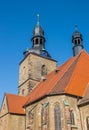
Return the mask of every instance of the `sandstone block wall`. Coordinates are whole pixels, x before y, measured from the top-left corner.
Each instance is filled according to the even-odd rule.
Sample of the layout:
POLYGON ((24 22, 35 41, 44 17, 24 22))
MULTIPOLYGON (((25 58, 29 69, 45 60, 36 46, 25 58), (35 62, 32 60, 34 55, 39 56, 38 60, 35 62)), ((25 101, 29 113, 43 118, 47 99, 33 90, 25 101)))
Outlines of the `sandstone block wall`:
MULTIPOLYGON (((79 107, 80 111, 81 120, 82 124, 82 130, 88 130, 87 127, 87 117, 89 117, 89 104, 85 105, 79 107)), ((89 122, 88 121, 88 123, 89 123, 89 122)))
POLYGON ((17 115, 13 114, 15 115, 11 114, 7 113, 9 114, 7 114, 0 118, 0 130, 25 130, 25 116, 17 115))
POLYGON ((52 70, 56 69, 56 61, 50 59, 44 58, 40 56, 34 54, 30 54, 21 62, 19 72, 19 84, 18 91, 19 95, 25 95, 24 96, 28 95, 29 91, 32 91, 34 89, 35 85, 39 83, 42 77, 42 72, 41 74, 42 70, 42 66, 45 65, 47 72, 47 74, 51 72, 52 70), (22 91, 24 91, 23 94, 22 93, 22 91))
POLYGON ((34 115, 34 119, 33 117, 34 122, 33 122, 32 126, 34 130, 41 130, 42 128, 42 116, 41 118, 42 114, 41 116, 42 112, 41 114, 42 107, 43 105, 48 103, 48 119, 47 128, 44 129, 47 130, 55 130, 55 123, 54 118, 55 120, 54 113, 54 108, 56 104, 58 104, 60 108, 61 114, 61 129, 64 130, 82 130, 81 126, 81 122, 79 110, 77 106, 77 99, 74 97, 62 95, 58 95, 60 96, 51 96, 41 100, 38 102, 34 103, 31 105, 27 107, 26 108, 26 130, 29 129, 30 125, 29 127, 29 112, 32 112, 34 115), (71 109, 73 110, 75 123, 76 124, 72 125, 69 123, 68 122, 68 113, 71 109))

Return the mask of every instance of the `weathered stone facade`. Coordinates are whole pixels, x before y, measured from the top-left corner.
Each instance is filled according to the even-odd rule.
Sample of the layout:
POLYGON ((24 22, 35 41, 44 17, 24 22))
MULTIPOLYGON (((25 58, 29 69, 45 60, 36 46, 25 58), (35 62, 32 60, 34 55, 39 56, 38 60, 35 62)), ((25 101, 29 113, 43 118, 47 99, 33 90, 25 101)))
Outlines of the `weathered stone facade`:
POLYGON ((42 75, 42 66, 45 66, 46 70, 46 74, 47 74, 54 70, 55 68, 56 70, 56 66, 57 62, 54 60, 47 58, 45 58, 41 56, 34 54, 33 55, 32 53, 28 55, 20 64, 19 79, 19 88, 18 86, 19 95, 21 95, 25 96, 29 94, 29 92, 31 92, 35 87, 42 79, 43 77, 44 79, 44 75, 42 75))
POLYGON ((89 122, 86 121, 89 120, 89 104, 84 104, 86 105, 81 105, 83 106, 79 107, 81 120, 82 130, 88 130, 89 128, 89 122), (88 127, 88 128, 87 129, 87 127, 88 127))
POLYGON ((78 107, 76 104, 78 104, 78 102, 77 98, 72 96, 66 95, 61 95, 57 96, 50 96, 46 97, 43 99, 28 105, 25 109, 26 111, 26 115, 12 114, 8 112, 8 108, 6 98, 5 96, 4 101, 2 105, 2 109, 0 115, 0 130, 19 130, 31 130, 29 129, 38 130, 43 130, 42 127, 43 125, 45 130, 55 130, 55 123, 56 117, 55 119, 55 114, 54 110, 56 105, 58 105, 60 109, 60 114, 61 126, 61 130, 87 130, 86 120, 89 115, 88 108, 89 110, 89 105, 86 105, 79 108, 78 107), (71 124, 70 119, 70 111, 73 110, 74 116, 74 124, 71 124), (42 110, 43 108, 46 109, 46 113, 42 114, 42 110), (47 122, 46 126, 45 123, 42 123, 42 116, 45 122, 47 121, 47 122), (31 116, 28 115, 31 114, 31 116))
POLYGON ((13 114, 9 114, 9 113, 5 115, 2 115, 4 116, 0 118, 0 130, 25 130, 25 116, 13 114))
POLYGON ((46 116, 48 116, 47 119, 47 128, 46 126, 45 130, 53 130, 57 129, 55 127, 55 123, 56 117, 55 119, 55 114, 54 110, 56 105, 58 105, 60 109, 60 113, 61 127, 60 129, 63 130, 82 130, 80 115, 80 112, 76 104, 77 104, 77 98, 75 97, 73 97, 65 95, 61 95, 59 96, 53 96, 47 97, 41 100, 26 107, 26 130, 33 129, 38 130, 42 130, 42 108, 44 104, 44 106, 47 105, 48 107, 48 111, 46 116), (73 110, 74 118, 74 124, 71 124, 69 115, 67 114, 70 114, 70 110, 73 110), (29 125, 29 112, 33 113, 34 117, 33 122, 34 123, 29 125))

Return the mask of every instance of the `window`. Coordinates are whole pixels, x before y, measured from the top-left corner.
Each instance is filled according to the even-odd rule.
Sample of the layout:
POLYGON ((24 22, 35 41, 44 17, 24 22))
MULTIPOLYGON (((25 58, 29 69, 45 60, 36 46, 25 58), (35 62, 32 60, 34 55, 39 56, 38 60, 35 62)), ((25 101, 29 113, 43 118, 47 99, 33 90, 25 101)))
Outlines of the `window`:
POLYGON ((54 108, 54 118, 55 126, 55 130, 61 130, 61 114, 60 110, 59 105, 56 105, 54 108))
POLYGON ((24 65, 23 70, 23 75, 27 74, 26 73, 26 67, 24 65))
POLYGON ((80 44, 80 39, 78 39, 78 44, 80 44))
POLYGON ((3 109, 5 109, 5 104, 3 104, 3 109))
POLYGON ((41 75, 43 76, 47 75, 47 70, 45 65, 42 65, 41 70, 41 75))
POLYGON ((89 130, 89 115, 86 119, 87 129, 88 130, 89 130))
POLYGON ((77 45, 77 40, 75 40, 75 45, 77 45))
POLYGON ((22 95, 24 95, 25 89, 22 89, 22 95))
POLYGON ((75 124, 74 117, 73 109, 71 109, 70 112, 70 122, 73 126, 75 124))
POLYGON ((36 44, 38 44, 38 39, 36 39, 36 44))
POLYGON ((42 44, 42 39, 40 39, 40 44, 42 44))

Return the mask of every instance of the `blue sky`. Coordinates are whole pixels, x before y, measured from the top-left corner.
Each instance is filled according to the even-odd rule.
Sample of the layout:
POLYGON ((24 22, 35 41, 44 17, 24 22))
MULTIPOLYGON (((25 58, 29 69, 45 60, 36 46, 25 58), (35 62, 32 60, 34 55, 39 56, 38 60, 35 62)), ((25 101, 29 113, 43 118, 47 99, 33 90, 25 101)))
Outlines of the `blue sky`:
POLYGON ((10 93, 17 93, 18 82, 19 68, 19 63, 23 58, 23 51, 32 46, 30 45, 32 45, 30 40, 32 36, 32 31, 35 26, 37 21, 37 17, 36 16, 38 12, 40 15, 40 23, 44 30, 45 34, 46 42, 45 44, 46 48, 52 57, 52 58, 57 60, 59 65, 61 64, 72 56, 72 45, 71 41, 72 35, 75 29, 75 24, 78 24, 79 31, 83 34, 83 44, 85 49, 89 54, 89 0, 12 0, 4 0, 2 1, 0 0, 0 62, 0 105, 1 103, 5 92, 10 93))

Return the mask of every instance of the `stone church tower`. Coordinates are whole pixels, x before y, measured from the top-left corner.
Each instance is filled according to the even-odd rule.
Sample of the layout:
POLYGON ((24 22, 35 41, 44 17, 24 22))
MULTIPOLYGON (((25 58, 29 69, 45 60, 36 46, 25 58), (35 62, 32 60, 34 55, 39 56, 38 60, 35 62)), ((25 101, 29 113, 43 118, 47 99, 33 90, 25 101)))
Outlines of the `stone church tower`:
POLYGON ((44 35, 44 31, 40 25, 39 21, 39 17, 38 15, 38 20, 36 25, 33 31, 33 36, 31 40, 32 42, 32 48, 29 49, 24 52, 24 59, 20 62, 19 79, 18 94, 21 95, 25 96, 29 94, 41 80, 45 80, 45 75, 46 75, 56 68, 56 64, 57 62, 51 58, 51 57, 45 48, 45 40, 46 42, 44 35))

